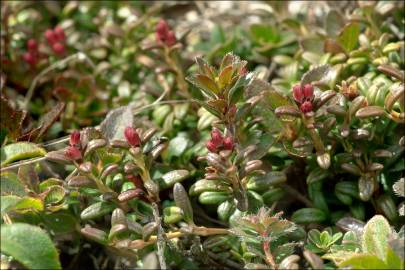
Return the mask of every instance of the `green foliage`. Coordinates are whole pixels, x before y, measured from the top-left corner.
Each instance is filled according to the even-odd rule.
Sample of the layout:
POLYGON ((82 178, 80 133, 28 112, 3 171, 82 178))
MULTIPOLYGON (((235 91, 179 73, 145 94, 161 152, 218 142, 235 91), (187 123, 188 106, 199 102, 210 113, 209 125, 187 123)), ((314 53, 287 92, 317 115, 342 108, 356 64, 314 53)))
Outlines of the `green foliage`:
POLYGON ((30 269, 62 269, 59 260, 59 255, 50 238, 43 230, 38 227, 26 224, 18 223, 1 226, 1 251, 19 261, 26 267, 30 269))

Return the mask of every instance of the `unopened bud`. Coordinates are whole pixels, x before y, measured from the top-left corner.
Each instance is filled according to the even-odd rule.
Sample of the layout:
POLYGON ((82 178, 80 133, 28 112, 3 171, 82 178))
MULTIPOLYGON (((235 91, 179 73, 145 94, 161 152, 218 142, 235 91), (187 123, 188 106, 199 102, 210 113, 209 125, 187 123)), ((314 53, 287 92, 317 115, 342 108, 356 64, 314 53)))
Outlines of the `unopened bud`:
POLYGON ((133 127, 126 127, 124 133, 124 135, 127 141, 130 145, 136 147, 134 146, 139 146, 141 141, 139 135, 133 127))
POLYGON ((72 146, 76 146, 80 144, 80 132, 77 130, 76 130, 70 135, 69 144, 72 146))
POLYGON ((55 33, 54 34, 53 30, 49 29, 45 31, 44 35, 47 40, 49 44, 52 44, 56 42, 57 40, 55 33))
POLYGON ((313 108, 312 103, 309 101, 305 101, 305 102, 301 104, 300 108, 301 112, 306 113, 311 112, 313 108))
POLYGON ((54 29, 54 34, 58 41, 62 41, 65 40, 65 35, 64 31, 60 26, 56 26, 54 29))
POLYGON ((229 136, 225 138, 223 142, 223 148, 226 150, 232 150, 234 146, 233 138, 229 136))
POLYGON ((211 133, 211 139, 212 137, 211 141, 217 146, 220 146, 223 142, 223 138, 221 132, 217 129, 213 129, 211 133))
POLYGON ((306 100, 311 100, 313 97, 313 92, 314 90, 312 85, 310 84, 306 84, 303 89, 303 93, 306 100))
POLYGON ((218 150, 216 145, 215 145, 211 140, 207 142, 206 145, 207 149, 211 152, 216 153, 217 151, 218 150))
POLYGON ((82 158, 82 156, 81 152, 78 148, 71 146, 69 146, 65 151, 65 156, 71 160, 78 160, 82 158))
POLYGON ((59 55, 63 55, 65 52, 65 46, 61 43, 57 42, 52 45, 52 49, 55 53, 55 54, 59 55))

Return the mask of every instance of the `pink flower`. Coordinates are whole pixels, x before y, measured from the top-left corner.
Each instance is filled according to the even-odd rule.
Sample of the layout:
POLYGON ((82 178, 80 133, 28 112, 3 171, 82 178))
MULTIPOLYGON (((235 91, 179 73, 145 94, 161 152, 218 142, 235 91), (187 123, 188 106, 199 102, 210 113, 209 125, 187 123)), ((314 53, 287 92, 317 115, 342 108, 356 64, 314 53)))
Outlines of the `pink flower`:
POLYGON ((295 85, 293 88, 293 95, 294 99, 299 106, 301 111, 305 113, 312 111, 313 107, 313 106, 312 102, 314 98, 313 87, 311 84, 307 84, 302 87, 299 85, 295 85))
POLYGON ((51 45, 57 41, 57 38, 53 30, 51 29, 47 29, 44 34, 45 37, 50 45, 51 45))
POLYGON ((313 86, 310 84, 306 84, 305 86, 304 84, 303 94, 305 98, 305 100, 311 100, 312 102, 313 96, 313 86))
POLYGON ((211 152, 216 153, 218 150, 216 144, 211 140, 207 142, 206 145, 207 149, 211 152))
POLYGON ((65 41, 66 37, 64 31, 60 26, 56 26, 52 31, 52 29, 48 29, 46 30, 44 35, 55 54, 60 56, 64 54, 65 52, 65 41))
POLYGON ((140 145, 141 140, 140 139, 139 135, 133 127, 126 127, 124 133, 124 135, 127 141, 130 145, 135 147, 140 145))
POLYGON ((69 143, 71 146, 75 146, 80 144, 80 132, 77 130, 75 130, 70 136, 69 143))
POLYGON ((70 159, 73 160, 78 160, 82 158, 82 156, 81 151, 77 148, 73 146, 69 146, 65 151, 65 156, 70 159))
POLYGON ((59 55, 63 55, 65 52, 65 46, 62 44, 58 42, 57 42, 52 45, 52 49, 55 53, 55 54, 59 55))
POLYGON ((162 19, 158 22, 158 23, 156 27, 156 33, 162 35, 166 35, 169 31, 170 30, 168 25, 166 21, 162 19))
POLYGON ((220 146, 223 142, 223 137, 221 133, 218 129, 213 129, 211 133, 211 139, 212 137, 211 141, 214 143, 216 147, 220 146))
POLYGON ((312 111, 313 107, 312 103, 310 101, 306 101, 300 105, 300 109, 303 113, 307 113, 312 111))
POLYGON ((162 19, 161 19, 157 25, 155 30, 156 36, 157 41, 160 42, 164 43, 166 46, 170 47, 174 45, 177 41, 175 34, 170 28, 166 21, 162 19))
POLYGON ((56 26, 53 31, 55 36, 56 37, 58 41, 64 41, 66 37, 64 31, 60 26, 56 26))

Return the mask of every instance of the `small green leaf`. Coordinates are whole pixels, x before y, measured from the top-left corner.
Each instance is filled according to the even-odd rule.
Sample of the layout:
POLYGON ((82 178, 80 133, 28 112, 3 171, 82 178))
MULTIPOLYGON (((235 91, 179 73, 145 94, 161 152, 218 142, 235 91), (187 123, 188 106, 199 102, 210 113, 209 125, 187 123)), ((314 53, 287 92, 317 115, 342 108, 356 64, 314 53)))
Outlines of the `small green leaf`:
POLYGON ((287 179, 285 173, 276 171, 272 171, 263 176, 253 178, 249 180, 246 187, 250 190, 260 191, 269 188, 269 186, 274 185, 280 184, 286 181, 287 179))
POLYGON ((308 233, 308 240, 309 240, 313 243, 318 245, 319 244, 321 243, 320 239, 320 235, 321 235, 320 231, 316 229, 311 229, 308 233))
POLYGON ((21 223, 13 223, 15 224, 1 226, 1 252, 13 257, 13 258, 21 263, 26 267, 30 269, 61 269, 58 253, 51 240, 47 234, 43 230, 38 227, 21 223))
POLYGON ((180 157, 184 152, 187 148, 190 143, 191 143, 190 139, 184 136, 178 136, 174 138, 170 141, 170 142, 167 149, 169 161, 171 158, 172 157, 180 157))
POLYGON ((55 204, 59 203, 63 200, 65 196, 65 192, 63 187, 59 186, 51 186, 53 187, 49 187, 49 191, 45 197, 44 202, 46 204, 55 204))
POLYGON ((354 269, 391 269, 385 264, 386 263, 374 255, 368 254, 354 254, 347 259, 337 265, 342 268, 347 266, 351 266, 354 269))
POLYGON ((26 194, 24 186, 19 180, 17 175, 15 173, 11 172, 4 172, 0 174, 1 190, 1 195, 10 195, 23 196, 26 194))
POLYGON ((163 209, 163 218, 165 223, 168 224, 173 224, 178 222, 183 219, 183 212, 181 208, 174 206, 170 206, 172 207, 167 207, 163 209))
POLYGON ((328 65, 320 65, 322 66, 318 66, 310 70, 303 75, 301 81, 301 85, 303 85, 322 80, 330 70, 330 66, 328 65))
POLYGON ((364 230, 362 242, 362 249, 364 252, 374 254, 372 255, 377 256, 381 259, 384 259, 386 255, 388 246, 388 238, 391 232, 391 228, 388 222, 384 217, 380 215, 376 215, 366 223, 364 230))
POLYGON ((311 223, 320 223, 326 220, 327 216, 326 215, 322 210, 314 208, 302 208, 294 212, 291 218, 293 222, 298 223, 308 224, 311 223))
POLYGON ((360 25, 357 23, 353 22, 345 25, 345 26, 339 34, 337 39, 340 45, 348 52, 352 51, 357 45, 360 32, 360 25))
POLYGON ((187 178, 189 175, 190 174, 188 170, 174 170, 172 171, 167 173, 163 175, 159 181, 159 186, 161 191, 162 190, 166 188, 171 187, 176 183, 180 182, 187 178))
POLYGON ((85 209, 81 212, 80 216, 82 220, 87 220, 97 218, 105 215, 111 212, 115 209, 115 205, 105 202, 98 202, 91 205, 85 209))
POLYGON ((44 205, 42 201, 38 198, 28 197, 24 197, 11 209, 21 211, 23 212, 28 211, 43 211, 44 209, 44 205))
POLYGON ((46 153, 45 149, 42 148, 33 143, 25 142, 21 142, 17 143, 11 144, 5 146, 1 148, 1 166, 3 166, 11 163, 15 161, 33 158, 40 157, 44 156, 46 153))
POLYGON ((316 183, 314 182, 320 181, 327 178, 329 175, 330 174, 328 170, 325 170, 319 167, 314 168, 316 169, 311 170, 311 171, 307 177, 307 184, 316 183))
POLYGON ((177 207, 178 207, 183 211, 184 219, 185 221, 189 223, 193 223, 193 209, 192 207, 186 191, 183 186, 179 183, 174 184, 173 192, 173 196, 177 207))

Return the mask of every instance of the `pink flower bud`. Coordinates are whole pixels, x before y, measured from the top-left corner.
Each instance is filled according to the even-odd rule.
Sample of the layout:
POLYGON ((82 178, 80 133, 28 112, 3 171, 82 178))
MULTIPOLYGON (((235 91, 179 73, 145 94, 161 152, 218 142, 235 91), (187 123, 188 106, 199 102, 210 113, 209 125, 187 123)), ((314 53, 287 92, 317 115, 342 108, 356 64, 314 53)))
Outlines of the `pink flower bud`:
POLYGON ((212 140, 211 140, 216 147, 220 146, 223 142, 223 137, 221 133, 218 129, 213 129, 211 132, 211 136, 212 140))
POLYGON ((65 39, 65 35, 64 31, 60 26, 56 26, 54 29, 54 31, 53 31, 55 36, 58 41, 64 41, 65 39))
POLYGON ((173 31, 169 31, 167 34, 165 44, 169 47, 173 46, 177 41, 176 37, 173 31))
POLYGON ((57 38, 54 32, 50 29, 48 29, 47 31, 46 29, 44 36, 45 34, 45 37, 50 45, 51 45, 57 41, 57 38))
POLYGON ((75 146, 80 144, 80 132, 77 130, 75 130, 70 136, 69 144, 72 146, 75 146))
POLYGON ((32 39, 29 39, 27 42, 27 47, 30 52, 35 51, 37 51, 37 44, 36 40, 32 39))
POLYGON ((53 44, 52 47, 52 48, 55 53, 55 54, 59 55, 63 55, 65 51, 65 46, 62 44, 58 42, 57 42, 53 44))
POLYGON ((156 27, 156 33, 157 33, 163 36, 163 35, 167 35, 167 34, 169 31, 170 30, 168 25, 166 21, 162 19, 158 22, 158 23, 156 27))
POLYGON ((29 52, 25 52, 23 56, 23 60, 29 64, 29 65, 34 66, 37 64, 37 59, 34 54, 33 54, 29 52))
POLYGON ((141 140, 140 139, 139 135, 133 127, 126 127, 124 133, 124 135, 127 141, 130 145, 135 147, 140 145, 141 140))
POLYGON ((217 148, 216 144, 211 140, 207 142, 206 145, 207 149, 211 152, 216 153, 218 149, 217 148))
POLYGON ((294 100, 298 103, 302 103, 304 98, 304 95, 302 89, 300 85, 295 85, 293 88, 293 94, 294 100))
POLYGON ((312 85, 311 84, 307 84, 304 86, 303 93, 306 100, 312 100, 313 96, 313 92, 314 90, 312 85))
POLYGON ((234 146, 233 138, 229 136, 225 138, 223 142, 223 148, 226 150, 232 150, 234 146))
POLYGON ((65 156, 70 159, 73 160, 78 160, 82 158, 82 157, 81 153, 79 149, 73 146, 69 146, 65 151, 65 156))
POLYGON ((307 113, 311 111, 312 111, 313 107, 311 102, 309 101, 305 101, 305 102, 301 104, 300 109, 303 113, 307 113))

